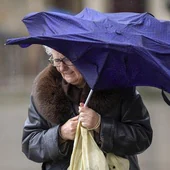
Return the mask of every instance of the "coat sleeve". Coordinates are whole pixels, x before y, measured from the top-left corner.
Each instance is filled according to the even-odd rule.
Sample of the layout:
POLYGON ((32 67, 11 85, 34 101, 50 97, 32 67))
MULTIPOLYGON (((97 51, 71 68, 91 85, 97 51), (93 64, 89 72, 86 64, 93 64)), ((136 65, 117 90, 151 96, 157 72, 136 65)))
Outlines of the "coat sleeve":
POLYGON ((64 146, 64 152, 62 152, 63 150, 62 145, 59 145, 59 125, 53 126, 55 127, 50 128, 48 123, 47 122, 37 111, 33 103, 32 96, 31 98, 31 102, 28 113, 28 117, 24 124, 22 142, 22 150, 24 154, 28 157, 28 159, 32 160, 36 162, 40 162, 57 161, 62 159, 66 156, 67 156, 70 145, 69 142, 65 144, 68 146, 64 146))
POLYGON ((101 145, 101 149, 105 152, 107 153, 111 152, 119 156, 132 155, 138 154, 142 152, 147 149, 150 145, 152 140, 152 129, 151 127, 149 114, 145 106, 142 101, 141 96, 138 94, 132 94, 129 98, 125 99, 121 107, 121 119, 120 121, 116 121, 112 119, 108 118, 102 118, 100 134, 101 145))

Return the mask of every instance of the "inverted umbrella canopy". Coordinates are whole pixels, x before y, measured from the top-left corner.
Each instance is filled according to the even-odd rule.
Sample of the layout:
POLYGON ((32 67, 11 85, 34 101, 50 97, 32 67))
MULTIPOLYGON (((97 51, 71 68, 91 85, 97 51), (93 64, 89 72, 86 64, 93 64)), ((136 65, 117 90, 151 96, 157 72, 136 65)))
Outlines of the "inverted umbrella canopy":
POLYGON ((109 89, 115 87, 147 86, 157 87, 170 93, 170 22, 158 20, 148 13, 101 13, 91 9, 86 8, 80 13, 76 15, 71 15, 54 12, 43 12, 28 14, 23 20, 29 32, 29 36, 20 38, 8 39, 6 43, 8 45, 12 45, 17 44, 24 48, 34 44, 41 44, 52 48, 58 51, 70 59, 83 75, 86 81, 91 88, 95 90, 104 89, 109 89))

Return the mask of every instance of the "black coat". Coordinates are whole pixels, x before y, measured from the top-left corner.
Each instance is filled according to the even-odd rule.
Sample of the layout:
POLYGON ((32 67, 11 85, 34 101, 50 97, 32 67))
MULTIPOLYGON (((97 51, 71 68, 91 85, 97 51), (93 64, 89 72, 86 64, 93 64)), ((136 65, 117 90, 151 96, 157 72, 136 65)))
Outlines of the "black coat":
MULTIPOLYGON (((72 152, 73 142, 69 141, 63 144, 59 144, 59 135, 58 131, 60 126, 70 118, 76 115, 76 111, 75 106, 78 106, 78 103, 70 98, 70 89, 64 92, 63 88, 61 75, 51 66, 47 66, 37 77, 34 82, 31 97, 31 102, 27 119, 24 126, 22 142, 22 150, 28 158, 36 162, 43 162, 42 169, 47 170, 66 170, 69 165, 70 157, 72 152)), ((152 139, 152 129, 150 123, 150 118, 147 110, 143 103, 140 95, 136 93, 135 88, 129 88, 125 89, 114 89, 107 91, 99 91, 94 93, 88 105, 91 108, 101 114, 101 125, 99 138, 101 142, 100 147, 102 151, 107 153, 110 152, 126 158, 130 160, 130 170, 139 170, 138 160, 136 155, 144 151, 150 146, 152 139)), ((84 92, 84 99, 87 95, 87 92, 84 92)))

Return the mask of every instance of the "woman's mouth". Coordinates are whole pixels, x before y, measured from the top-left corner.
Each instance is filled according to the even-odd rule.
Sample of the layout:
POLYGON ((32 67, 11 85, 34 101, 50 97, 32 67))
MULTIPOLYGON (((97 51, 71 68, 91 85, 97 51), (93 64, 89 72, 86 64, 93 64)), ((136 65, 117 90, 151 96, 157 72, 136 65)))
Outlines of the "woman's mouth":
POLYGON ((75 72, 67 72, 69 73, 65 73, 63 74, 67 76, 68 75, 69 76, 73 74, 75 72))

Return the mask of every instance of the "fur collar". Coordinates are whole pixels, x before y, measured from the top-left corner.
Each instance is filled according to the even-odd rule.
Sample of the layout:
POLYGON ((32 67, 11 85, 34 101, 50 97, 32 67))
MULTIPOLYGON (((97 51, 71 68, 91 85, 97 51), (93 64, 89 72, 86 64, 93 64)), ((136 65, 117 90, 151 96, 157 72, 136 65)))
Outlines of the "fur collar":
MULTIPOLYGON (((32 90, 32 94, 34 102, 36 106, 37 111, 48 121, 57 124, 61 117, 67 113, 70 113, 70 110, 72 106, 70 100, 66 95, 62 87, 62 78, 60 74, 53 66, 49 65, 41 72, 39 74, 36 78, 33 84, 32 90)), ((120 90, 116 89, 114 89, 114 90, 94 92, 92 96, 88 105, 88 106, 92 108, 96 111, 101 114, 106 113, 110 110, 111 110, 114 105, 116 106, 119 101, 120 103, 120 90)), ((88 90, 86 89, 83 97, 87 97, 88 93, 87 94, 88 90)))
POLYGON ((37 111, 48 121, 52 123, 57 123, 60 118, 60 115, 67 113, 70 111, 70 103, 65 95, 64 91, 62 90, 61 83, 62 78, 60 74, 53 66, 49 65, 41 72, 40 72, 34 81, 32 89, 32 94, 34 102, 36 106, 37 111))

